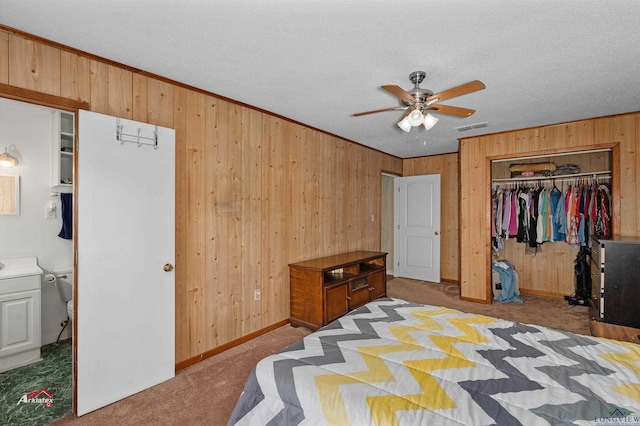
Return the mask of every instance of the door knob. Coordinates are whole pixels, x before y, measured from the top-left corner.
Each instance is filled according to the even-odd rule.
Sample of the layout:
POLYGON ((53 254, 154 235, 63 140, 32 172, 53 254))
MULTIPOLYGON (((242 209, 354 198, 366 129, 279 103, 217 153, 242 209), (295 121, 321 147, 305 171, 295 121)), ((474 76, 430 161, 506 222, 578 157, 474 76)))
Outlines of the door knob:
POLYGON ((163 266, 163 270, 166 272, 171 272, 174 268, 172 264, 168 263, 167 263, 163 266))
POLYGON ((435 230, 434 235, 439 235, 439 233, 440 232, 436 231, 435 230))

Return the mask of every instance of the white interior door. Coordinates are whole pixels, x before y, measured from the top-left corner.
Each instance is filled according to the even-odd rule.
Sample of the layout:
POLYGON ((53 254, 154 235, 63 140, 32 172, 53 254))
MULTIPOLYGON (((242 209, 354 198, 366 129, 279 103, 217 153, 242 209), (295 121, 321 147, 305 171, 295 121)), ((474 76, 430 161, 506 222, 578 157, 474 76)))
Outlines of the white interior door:
POLYGON ((175 371, 175 303, 174 272, 162 270, 165 264, 174 265, 174 185, 175 132, 171 129, 157 127, 158 139, 157 149, 152 146, 154 126, 80 110, 77 186, 77 284, 76 307, 77 334, 74 338, 77 352, 76 383, 76 415, 82 415, 174 377, 175 371), (124 133, 134 136, 124 138, 135 141, 122 143, 116 138, 116 126, 122 124, 124 133), (141 145, 135 144, 137 129, 141 129, 141 145))
POLYGON ((440 283, 440 175, 424 175, 420 176, 403 177, 395 179, 396 210, 395 219, 396 234, 395 245, 394 276, 404 277, 440 283))

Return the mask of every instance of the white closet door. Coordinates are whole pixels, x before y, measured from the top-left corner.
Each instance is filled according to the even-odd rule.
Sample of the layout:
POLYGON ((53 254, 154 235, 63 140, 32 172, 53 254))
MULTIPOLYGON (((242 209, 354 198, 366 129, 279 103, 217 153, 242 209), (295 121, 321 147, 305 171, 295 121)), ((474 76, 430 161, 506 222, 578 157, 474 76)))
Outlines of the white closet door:
POLYGON ((175 371, 175 304, 174 271, 164 271, 164 265, 174 265, 174 185, 175 131, 158 127, 158 147, 149 146, 150 140, 140 139, 144 144, 122 143, 116 139, 116 123, 123 124, 125 133, 136 135, 139 127, 143 136, 153 136, 154 126, 80 110, 77 185, 77 284, 76 309, 77 333, 76 404, 77 414, 82 415, 174 377, 175 371))
POLYGON ((419 176, 404 177, 395 179, 396 198, 396 219, 395 256, 394 275, 397 276, 433 282, 440 282, 440 206, 441 202, 440 175, 423 175, 419 176))

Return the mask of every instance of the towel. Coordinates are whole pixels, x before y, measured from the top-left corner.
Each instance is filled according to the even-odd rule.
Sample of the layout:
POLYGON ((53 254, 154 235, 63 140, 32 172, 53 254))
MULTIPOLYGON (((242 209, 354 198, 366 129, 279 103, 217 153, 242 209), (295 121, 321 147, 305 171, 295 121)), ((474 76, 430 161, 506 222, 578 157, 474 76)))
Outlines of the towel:
POLYGON ((61 201, 62 228, 58 236, 61 238, 70 240, 72 239, 73 223, 73 195, 70 193, 60 193, 61 201))

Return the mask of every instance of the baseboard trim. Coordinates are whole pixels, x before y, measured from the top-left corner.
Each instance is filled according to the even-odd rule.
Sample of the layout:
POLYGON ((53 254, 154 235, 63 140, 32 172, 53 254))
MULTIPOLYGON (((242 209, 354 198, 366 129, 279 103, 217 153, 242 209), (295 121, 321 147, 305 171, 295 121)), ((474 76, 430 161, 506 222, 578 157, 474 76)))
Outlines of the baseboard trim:
POLYGON ((544 297, 563 299, 565 294, 561 294, 552 292, 541 291, 532 289, 520 288, 520 293, 523 294, 527 294, 541 296, 546 296, 544 297))
POLYGON ((273 324, 265 328, 256 331, 240 338, 227 343, 185 360, 179 362, 175 364, 175 370, 176 372, 225 351, 276 329, 289 324, 289 320, 286 319, 273 324))
POLYGON ((462 296, 460 296, 460 300, 483 304, 491 304, 491 300, 481 299, 473 298, 462 296))

